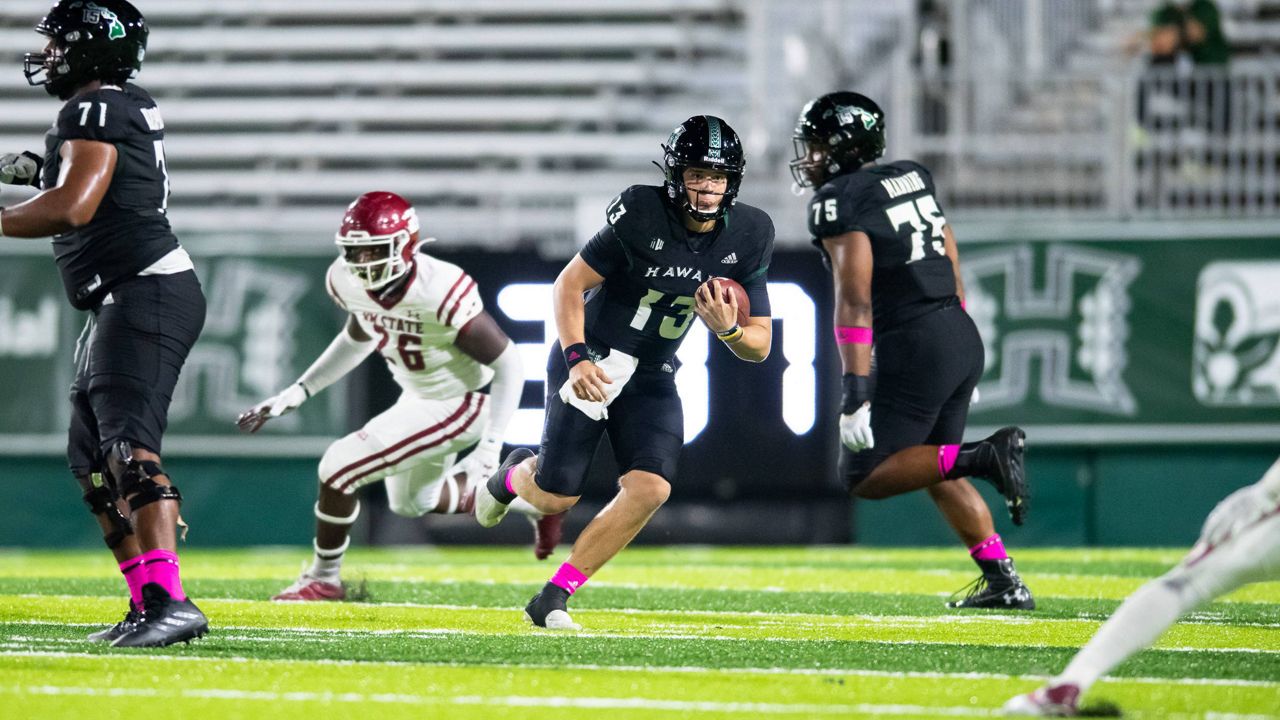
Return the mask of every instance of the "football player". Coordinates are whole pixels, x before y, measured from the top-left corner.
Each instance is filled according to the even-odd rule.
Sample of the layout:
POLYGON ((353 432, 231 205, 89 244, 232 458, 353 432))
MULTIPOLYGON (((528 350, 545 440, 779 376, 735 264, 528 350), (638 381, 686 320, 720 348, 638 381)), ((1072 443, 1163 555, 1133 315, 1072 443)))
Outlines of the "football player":
POLYGON ((963 309, 963 290, 954 235, 938 204, 932 177, 926 168, 909 160, 876 165, 885 148, 885 115, 874 101, 854 92, 834 92, 812 100, 801 112, 793 138, 796 156, 790 165, 797 184, 815 189, 807 217, 812 239, 832 273, 836 295, 834 330, 844 372, 840 432, 843 447, 840 464, 844 481, 855 496, 874 500, 925 488, 983 572, 966 597, 948 604, 952 607, 1034 609, 1033 597, 1015 570, 980 493, 964 478, 974 475, 990 481, 1005 498, 1015 525, 1023 522, 1028 497, 1023 468, 1024 432, 1010 426, 979 442, 962 443, 969 403, 984 366, 984 349, 975 325, 963 309), (874 342, 876 374, 871 370, 874 342))
POLYGON ((29 238, 53 236, 54 255, 69 299, 74 308, 91 313, 77 346, 68 445, 69 467, 83 490, 83 500, 96 518, 129 588, 130 606, 123 620, 89 638, 125 647, 162 646, 199 637, 207 631, 207 619, 183 591, 175 549, 181 495, 162 466, 160 452, 170 399, 180 371, 205 322, 205 300, 191 260, 174 235, 166 215, 169 187, 163 144, 165 127, 154 101, 145 90, 128 82, 141 67, 149 31, 143 16, 125 0, 100 0, 94 3, 59 0, 35 27, 47 41, 42 51, 25 55, 24 72, 29 82, 65 102, 45 140, 44 155, 28 152, 0 157, 0 182, 38 186, 43 191, 22 204, 0 209, 0 235, 29 238))
POLYGON ((1216 598, 1247 584, 1280 579, 1280 460, 1276 461, 1259 482, 1234 492, 1216 506, 1205 521, 1197 543, 1181 563, 1161 577, 1146 584, 1129 597, 1058 676, 1032 693, 1011 698, 1004 707, 1006 715, 1071 716, 1079 714, 1078 699, 1103 675, 1135 653, 1153 644, 1177 619, 1216 598))
POLYGON ((499 523, 511 503, 521 497, 544 513, 564 512, 578 501, 599 441, 607 433, 622 472, 616 496, 583 530, 566 561, 526 607, 526 617, 536 625, 554 629, 578 629, 567 612, 567 599, 634 538, 669 496, 683 442, 683 412, 674 377, 679 364, 675 354, 697 316, 740 359, 763 362, 771 348, 771 319, 766 284, 774 237, 773 223, 764 212, 736 201, 745 164, 741 141, 724 120, 701 114, 679 124, 663 147, 663 186, 630 186, 606 207, 606 224, 563 269, 554 285, 554 309, 559 340, 549 355, 544 435, 538 456, 525 449, 514 450, 477 495, 476 518, 485 527, 499 523), (715 276, 729 277, 744 285, 750 304, 749 322, 738 324, 736 296, 727 299, 715 276))
MULTIPOLYGON (((343 556, 350 543, 349 530, 361 510, 355 492, 369 483, 384 481, 390 510, 405 517, 472 512, 475 484, 486 480, 497 468, 506 427, 518 406, 525 378, 518 350, 483 307, 476 282, 459 267, 420 252, 420 222, 413 207, 403 198, 390 192, 368 192, 349 204, 335 238, 340 252, 326 273, 326 288, 335 303, 349 314, 344 327, 317 360, 293 384, 239 416, 238 426, 252 434, 271 419, 290 412, 358 366, 370 353, 379 352, 403 393, 396 403, 354 432, 332 443, 320 461, 313 562, 294 583, 272 598, 277 601, 320 601, 346 598, 340 575, 343 556), (473 448, 462 462, 455 464, 459 452, 473 448)), ((541 520, 535 551, 540 558, 550 554, 559 538, 560 516, 541 520)), ((524 510, 537 518, 541 515, 525 505, 524 510)))

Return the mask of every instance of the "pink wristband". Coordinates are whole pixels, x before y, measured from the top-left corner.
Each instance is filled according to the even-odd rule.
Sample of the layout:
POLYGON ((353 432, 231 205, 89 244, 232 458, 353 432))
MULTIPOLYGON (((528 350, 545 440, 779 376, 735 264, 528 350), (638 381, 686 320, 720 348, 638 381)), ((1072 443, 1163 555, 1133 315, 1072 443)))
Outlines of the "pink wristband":
POLYGON ((862 344, 871 345, 873 336, 871 328, 852 326, 835 326, 834 331, 837 345, 853 344, 862 344))

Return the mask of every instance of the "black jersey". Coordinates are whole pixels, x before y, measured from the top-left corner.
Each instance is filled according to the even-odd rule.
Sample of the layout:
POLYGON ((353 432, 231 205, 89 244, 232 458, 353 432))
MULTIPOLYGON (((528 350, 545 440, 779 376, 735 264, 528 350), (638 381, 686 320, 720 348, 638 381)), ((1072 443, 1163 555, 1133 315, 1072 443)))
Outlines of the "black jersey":
POLYGON ((873 324, 878 332, 919 315, 956 294, 953 266, 944 251, 944 228, 946 220, 936 199, 933 180, 926 168, 910 160, 867 167, 835 178, 820 187, 810 203, 808 221, 813 243, 822 249, 822 239, 860 230, 869 236, 874 260, 872 279, 873 324))
POLYGON ((672 359, 693 321, 694 293, 699 285, 714 276, 737 280, 747 292, 751 316, 769 316, 771 312, 767 291, 767 271, 773 255, 774 227, 767 213, 737 202, 708 234, 688 232, 676 210, 667 202, 662 187, 634 185, 612 201, 607 210, 607 225, 579 252, 584 261, 606 279, 587 298, 585 328, 588 340, 648 361, 672 359))
POLYGON ((61 162, 59 152, 64 141, 87 140, 113 144, 117 151, 116 166, 109 187, 90 223, 53 238, 55 256, 69 300, 77 309, 90 309, 120 280, 131 277, 179 246, 165 214, 170 189, 163 146, 164 126, 154 102, 146 91, 129 83, 122 88, 108 86, 74 97, 63 106, 53 127, 46 135, 46 148, 41 183, 46 190, 57 185, 61 162))

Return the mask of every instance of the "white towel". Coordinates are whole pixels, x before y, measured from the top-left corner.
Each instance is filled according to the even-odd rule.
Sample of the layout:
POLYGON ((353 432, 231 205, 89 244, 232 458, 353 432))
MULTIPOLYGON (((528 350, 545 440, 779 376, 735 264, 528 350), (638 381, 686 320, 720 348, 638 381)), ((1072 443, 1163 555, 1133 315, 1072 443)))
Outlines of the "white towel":
POLYGON ((593 420, 601 420, 608 417, 607 406, 617 397, 634 373, 638 365, 638 359, 625 353, 611 349, 610 354, 596 363, 613 382, 605 384, 605 398, 604 402, 579 399, 573 391, 571 380, 567 380, 559 390, 560 398, 567 404, 577 408, 593 420))

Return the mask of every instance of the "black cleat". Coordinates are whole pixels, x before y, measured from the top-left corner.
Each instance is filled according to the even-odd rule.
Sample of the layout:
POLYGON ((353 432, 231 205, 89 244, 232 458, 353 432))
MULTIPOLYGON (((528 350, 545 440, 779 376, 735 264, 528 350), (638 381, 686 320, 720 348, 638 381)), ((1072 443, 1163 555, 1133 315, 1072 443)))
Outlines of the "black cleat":
POLYGON ((92 633, 86 637, 90 641, 111 643, 119 637, 129 632, 142 619, 142 611, 130 601, 129 609, 123 619, 112 626, 92 633))
POLYGON ((1025 432, 1017 427, 1010 426, 1001 429, 987 438, 977 443, 977 451, 981 460, 980 470, 974 474, 993 484, 1004 498, 1013 523, 1019 526, 1023 524, 1029 504, 1029 491, 1024 470, 1025 432))
POLYGON ((548 582, 541 591, 532 598, 525 609, 525 616, 533 625, 553 630, 582 630, 581 626, 573 621, 567 611, 567 601, 570 596, 569 592, 560 587, 548 582))
POLYGON ((1034 610, 1036 605, 1030 590, 1022 581, 1014 566, 1011 557, 999 560, 978 561, 983 573, 980 577, 953 595, 953 599, 946 604, 948 608, 957 609, 983 608, 987 609, 1034 610), (955 599, 962 593, 966 593, 962 599, 955 599))
POLYGON ((179 601, 174 599, 158 583, 147 583, 142 588, 144 609, 141 620, 130 630, 113 641, 112 647, 162 647, 199 638, 208 632, 207 619, 189 598, 179 601))

